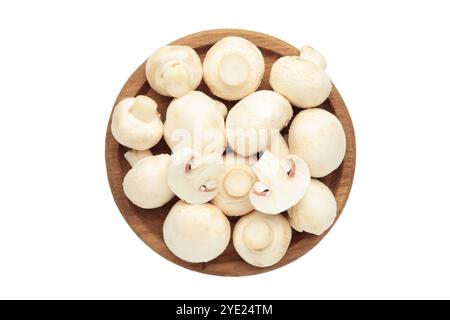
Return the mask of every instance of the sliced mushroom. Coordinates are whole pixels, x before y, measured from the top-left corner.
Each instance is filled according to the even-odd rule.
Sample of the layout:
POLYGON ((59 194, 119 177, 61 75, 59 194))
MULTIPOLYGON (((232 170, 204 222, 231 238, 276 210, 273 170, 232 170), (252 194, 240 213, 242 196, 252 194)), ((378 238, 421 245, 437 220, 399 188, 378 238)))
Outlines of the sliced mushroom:
POLYGON ((320 235, 331 227, 336 217, 337 211, 337 204, 332 192, 327 186, 318 180, 312 179, 305 195, 297 204, 288 210, 290 225, 296 230, 300 232, 304 231, 316 235, 320 235))
POLYGON ((221 154, 225 151, 226 143, 224 117, 226 107, 221 103, 198 91, 192 91, 180 98, 175 99, 168 105, 164 127, 164 137, 166 142, 173 152, 185 148, 191 148, 199 153, 206 154, 215 152, 221 154))
POLYGON ((226 37, 219 41, 210 48, 207 53, 203 63, 204 79, 207 85, 213 94, 227 100, 239 100, 253 92, 258 88, 261 82, 264 72, 265 65, 263 56, 259 49, 251 42, 241 37, 226 37))
POLYGON ((289 223, 284 216, 279 214, 275 215, 267 215, 255 210, 251 213, 240 218, 234 227, 233 236, 233 243, 236 250, 240 257, 250 264, 259 267, 267 267, 275 264, 282 259, 288 248, 291 240, 292 232, 289 223))
POLYGON ((259 181, 254 185, 250 195, 250 200, 255 209, 266 214, 277 214, 282 212, 293 206, 303 197, 310 182, 310 175, 308 167, 302 159, 294 155, 290 155, 283 159, 279 159, 270 152, 266 151, 259 160, 253 167, 253 169, 259 181))
POLYGON ((152 154, 150 150, 148 149, 144 150, 131 150, 127 151, 124 155, 125 158, 132 167, 138 162, 143 159, 148 157, 152 156, 152 154))
POLYGON ((314 63, 297 56, 286 56, 279 59, 273 64, 270 75, 270 85, 274 90, 287 98, 294 106, 302 108, 309 108, 317 106, 321 104, 329 97, 332 87, 331 81, 327 73, 319 66, 314 63))
POLYGON ((155 101, 149 97, 140 95, 135 98, 128 98, 124 99, 117 104, 112 115, 111 130, 112 134, 117 141, 121 144, 132 149, 139 150, 143 150, 151 148, 159 142, 163 134, 163 124, 157 109, 157 105, 155 101))
POLYGON ((148 59, 146 65, 146 76, 149 83, 153 90, 162 95, 174 97, 180 97, 192 90, 195 90, 200 84, 202 77, 202 67, 200 59, 196 52, 192 48, 185 46, 163 46, 155 51, 148 59))
POLYGON ((226 133, 228 142, 231 148, 238 154, 247 157, 268 148, 273 135, 279 134, 279 131, 288 124, 293 115, 293 111, 289 101, 279 94, 273 91, 265 90, 260 90, 246 97, 240 101, 229 111, 226 123, 226 133))
POLYGON ((306 60, 307 60, 317 65, 323 69, 326 69, 327 65, 326 59, 325 58, 322 54, 322 53, 315 49, 309 46, 305 46, 301 48, 300 49, 300 58, 306 60))
POLYGON ((169 187, 166 181, 166 173, 167 167, 170 157, 168 154, 159 154, 159 155, 147 157, 138 162, 129 170, 124 179, 123 184, 124 192, 128 199, 137 206, 146 209, 150 209, 160 207, 167 203, 173 198, 174 194, 169 187))
POLYGON ((200 204, 205 203, 213 199, 217 195, 218 178, 225 170, 221 155, 215 153, 203 156, 189 148, 185 148, 174 152, 171 157, 167 172, 167 182, 172 191, 181 199, 191 204, 200 204))
POLYGON ((238 156, 224 156, 225 171, 218 179, 218 194, 213 198, 212 203, 220 209, 228 216, 241 216, 253 210, 254 208, 249 199, 249 193, 257 179, 251 167, 252 160, 238 156))
POLYGON ((346 149, 346 141, 344 129, 336 116, 327 111, 317 108, 302 111, 296 116, 292 122, 289 133, 289 143, 290 151, 305 160, 311 172, 311 177, 324 177, 339 167, 344 158, 346 149))
POLYGON ((215 205, 208 204, 192 205, 182 201, 178 201, 172 208, 165 219, 163 226, 163 237, 165 243, 172 253, 181 259, 193 263, 207 262, 219 256, 226 248, 229 242, 231 230, 229 221, 223 213, 215 205))

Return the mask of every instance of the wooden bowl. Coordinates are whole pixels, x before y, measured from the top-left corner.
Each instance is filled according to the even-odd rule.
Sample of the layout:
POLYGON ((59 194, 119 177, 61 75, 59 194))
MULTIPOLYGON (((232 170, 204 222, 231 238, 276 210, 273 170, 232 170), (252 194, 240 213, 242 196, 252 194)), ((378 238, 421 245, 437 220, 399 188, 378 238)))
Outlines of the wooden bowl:
MULTIPOLYGON (((273 266, 262 268, 255 267, 246 263, 236 252, 231 241, 224 253, 212 261, 205 263, 191 263, 183 261, 170 252, 163 241, 162 226, 165 218, 172 205, 179 199, 175 198, 163 207, 149 210, 139 208, 131 203, 124 194, 122 187, 122 181, 130 167, 123 155, 128 149, 120 145, 113 137, 111 133, 111 117, 107 129, 105 151, 107 171, 110 187, 117 206, 127 222, 134 231, 147 245, 164 258, 188 269, 208 274, 227 276, 237 276, 252 275, 269 271, 287 264, 302 256, 319 243, 325 235, 319 236, 293 231, 292 241, 286 254, 283 259, 273 266)), ((292 45, 268 35, 252 31, 232 29, 221 29, 200 32, 186 36, 171 43, 173 45, 184 45, 192 47, 199 55, 202 60, 210 47, 219 40, 227 36, 239 36, 247 39, 259 47, 265 58, 265 71, 263 80, 259 89, 271 89, 269 83, 269 76, 272 64, 281 56, 292 55, 299 55, 299 50, 292 45)), ((344 128, 346 136, 347 148, 344 160, 338 169, 329 175, 321 179, 332 191, 336 197, 339 217, 350 193, 355 169, 355 139, 353 125, 347 109, 337 89, 333 87, 330 97, 321 107, 333 113, 338 117, 344 128)), ((146 80, 144 62, 131 76, 125 84, 117 98, 116 103, 125 98, 140 95, 148 95, 156 101, 163 121, 166 115, 166 108, 172 99, 158 94, 150 88, 146 80)), ((154 154, 163 153, 171 153, 164 139, 151 149, 154 154)), ((203 81, 198 89, 217 99, 210 92, 203 81)), ((236 103, 220 99, 230 108, 236 103)), ((294 115, 301 111, 294 106, 294 115)), ((233 227, 236 219, 230 219, 233 227)))

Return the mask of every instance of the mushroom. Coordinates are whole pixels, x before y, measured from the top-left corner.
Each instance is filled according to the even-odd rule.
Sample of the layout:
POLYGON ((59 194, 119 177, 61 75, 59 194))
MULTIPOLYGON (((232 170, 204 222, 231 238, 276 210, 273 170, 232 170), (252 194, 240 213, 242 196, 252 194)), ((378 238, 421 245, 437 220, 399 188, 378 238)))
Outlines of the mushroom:
POLYGON ((253 210, 254 208, 249 199, 249 193, 252 187, 257 180, 256 176, 251 167, 251 159, 240 157, 241 156, 226 155, 224 158, 225 172, 218 177, 218 194, 213 198, 212 203, 220 209, 228 216, 241 216, 253 210))
POLYGON ((157 105, 155 101, 147 96, 140 95, 135 98, 126 98, 120 101, 116 106, 112 115, 111 128, 112 136, 121 144, 132 149, 139 150, 143 150, 151 148, 159 142, 163 134, 163 124, 157 109, 157 105))
POLYGON ((127 151, 124 155, 125 158, 129 163, 132 167, 138 162, 143 159, 148 157, 152 156, 152 154, 150 150, 148 149, 144 150, 131 150, 127 151))
POLYGON ((213 199, 217 195, 218 178, 225 170, 221 155, 214 153, 203 156, 189 148, 185 148, 177 151, 172 154, 167 171, 167 181, 170 188, 179 198, 191 204, 200 204, 205 203, 213 199))
POLYGON ((169 212, 163 224, 163 235, 164 241, 171 252, 181 259, 193 263, 207 262, 219 256, 226 248, 229 242, 231 230, 229 221, 223 213, 215 205, 208 204, 192 205, 182 201, 178 201, 169 212))
POLYGON ((289 143, 290 151, 305 160, 310 170, 312 177, 324 177, 339 167, 344 158, 346 149, 346 141, 344 129, 336 116, 327 111, 317 108, 302 111, 296 116, 292 122, 289 133, 289 143))
POLYGON ((322 54, 322 53, 315 49, 309 46, 303 46, 300 50, 300 58, 311 62, 317 65, 323 69, 326 69, 327 65, 326 59, 325 58, 322 54))
POLYGON ((293 206, 303 197, 310 182, 310 175, 308 167, 302 159, 294 155, 290 155, 284 159, 280 159, 267 150, 253 167, 253 169, 259 181, 255 183, 249 196, 252 204, 258 211, 268 214, 277 214, 282 212, 293 206))
POLYGON ((164 137, 166 142, 173 152, 183 148, 191 148, 202 154, 206 154, 215 152, 221 154, 225 149, 226 143, 224 117, 226 107, 220 102, 214 100, 205 94, 199 91, 192 91, 187 94, 179 98, 174 99, 167 108, 166 119, 164 126, 164 137))
POLYGON ((280 134, 282 133, 277 133, 273 135, 272 135, 269 146, 268 145, 267 151, 269 151, 274 154, 274 155, 280 159, 284 159, 285 158, 289 155, 291 154, 286 139, 280 134))
POLYGON ((227 116, 228 110, 225 104, 217 100, 214 100, 216 107, 222 115, 224 119, 227 116))
POLYGON ((337 204, 332 192, 327 186, 318 180, 312 179, 305 195, 297 204, 288 210, 289 222, 294 229, 300 232, 304 231, 318 236, 330 228, 336 218, 337 210, 337 204))
POLYGON ((264 151, 269 147, 272 136, 279 133, 280 130, 288 124, 293 115, 293 110, 288 100, 276 92, 267 90, 260 90, 246 97, 240 101, 229 111, 226 123, 226 129, 227 139, 230 146, 237 154, 247 157, 260 151, 264 151))
POLYGON ((294 106, 302 108, 309 108, 317 106, 321 104, 329 97, 332 87, 331 81, 327 73, 319 66, 314 63, 297 56, 286 56, 279 59, 273 64, 270 75, 270 84, 273 89, 287 98, 294 106))
POLYGON ((226 37, 219 41, 210 48, 207 53, 203 63, 204 79, 207 85, 213 94, 227 100, 239 100, 253 92, 259 87, 263 76, 265 67, 263 55, 257 47, 252 43, 244 38, 231 36, 232 37, 226 37))
POLYGON ((152 89, 162 95, 174 97, 180 97, 192 90, 195 90, 199 85, 202 79, 202 67, 200 59, 196 52, 191 48, 187 46, 163 46, 155 51, 147 60, 145 70, 147 79, 152 89))
POLYGON ((291 240, 292 232, 289 223, 284 216, 279 214, 275 215, 267 215, 255 210, 251 213, 240 218, 235 225, 233 233, 233 243, 236 250, 240 257, 250 264, 259 267, 267 267, 273 265, 282 259, 288 248, 291 240))
POLYGON ((166 170, 170 157, 168 154, 159 154, 159 155, 147 157, 135 163, 125 176, 123 183, 124 192, 128 199, 137 206, 146 209, 150 209, 160 207, 167 203, 173 198, 174 194, 170 189, 166 181, 166 170))

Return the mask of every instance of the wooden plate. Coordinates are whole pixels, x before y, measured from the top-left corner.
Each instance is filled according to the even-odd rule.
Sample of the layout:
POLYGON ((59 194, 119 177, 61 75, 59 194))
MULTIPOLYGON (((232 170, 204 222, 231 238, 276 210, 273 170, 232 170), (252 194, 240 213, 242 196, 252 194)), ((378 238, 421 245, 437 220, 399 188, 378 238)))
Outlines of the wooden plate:
MULTIPOLYGON (((163 207, 150 210, 142 209, 135 206, 125 197, 122 187, 122 181, 130 167, 124 158, 124 154, 128 149, 118 144, 111 135, 111 121, 110 117, 106 137, 106 148, 105 152, 108 177, 111 190, 116 203, 124 218, 137 235, 151 248, 161 256, 179 265, 192 270, 209 274, 225 276, 238 276, 251 275, 269 271, 285 265, 302 256, 320 242, 325 235, 316 236, 305 233, 293 232, 292 242, 286 254, 282 260, 273 266, 264 268, 258 268, 248 264, 240 258, 234 249, 231 240, 224 254, 209 262, 194 264, 183 261, 170 252, 164 243, 162 233, 162 226, 166 215, 178 198, 175 198, 163 207)), ((251 31, 232 29, 221 29, 200 32, 186 36, 170 44, 177 45, 186 45, 192 47, 200 56, 202 60, 210 47, 219 40, 227 36, 238 36, 246 38, 260 48, 265 58, 265 73, 260 89, 271 89, 268 81, 272 63, 282 56, 289 55, 299 55, 299 50, 292 45, 268 35, 251 31)), ((347 109, 337 89, 333 87, 330 97, 321 107, 335 114, 341 122, 345 131, 347 143, 347 148, 344 160, 340 167, 335 171, 321 180, 330 187, 336 197, 338 208, 338 216, 341 214, 351 189, 355 168, 355 139, 353 125, 347 109)), ((166 109, 172 98, 159 95, 150 88, 146 80, 144 62, 131 76, 125 84, 117 98, 116 103, 125 98, 140 95, 148 95, 156 101, 163 121, 165 120, 166 109)), ((153 154, 164 153, 170 153, 170 149, 162 139, 152 150, 153 154)), ((198 89, 214 97, 203 81, 198 89)), ((225 103, 230 110, 234 103, 219 99, 225 103)), ((294 107, 294 114, 298 113, 299 109, 294 107)), ((232 227, 236 220, 232 220, 232 227)))

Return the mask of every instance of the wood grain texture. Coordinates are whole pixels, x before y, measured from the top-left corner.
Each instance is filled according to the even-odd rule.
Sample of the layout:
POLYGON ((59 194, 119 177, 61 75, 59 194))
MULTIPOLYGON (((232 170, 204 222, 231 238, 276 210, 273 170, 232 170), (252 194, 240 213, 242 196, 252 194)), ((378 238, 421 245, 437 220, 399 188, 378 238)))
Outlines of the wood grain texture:
MULTIPOLYGON (((171 253, 164 243, 162 233, 162 226, 165 218, 172 205, 179 199, 175 198, 163 207, 150 210, 138 208, 129 201, 124 194, 122 187, 122 181, 130 167, 124 158, 124 154, 128 149, 118 144, 111 135, 111 121, 110 117, 107 130, 105 154, 107 171, 110 187, 115 201, 120 211, 127 222, 134 231, 147 245, 164 258, 188 269, 209 274, 225 276, 237 276, 252 275, 276 269, 297 259, 305 254, 321 241, 326 234, 318 236, 293 231, 292 241, 286 255, 281 261, 270 267, 260 268, 249 265, 239 257, 234 249, 231 241, 223 254, 210 262, 195 264, 183 261, 171 253)), ((220 29, 200 32, 186 36, 171 43, 175 45, 186 45, 194 48, 202 60, 210 47, 216 42, 226 36, 240 36, 246 38, 260 48, 265 58, 265 71, 263 80, 259 89, 271 89, 268 81, 272 63, 282 56, 300 54, 299 50, 286 42, 264 34, 245 30, 229 29, 220 29)), ((342 98, 334 86, 330 97, 321 107, 335 114, 339 119, 344 127, 347 143, 347 148, 344 160, 338 169, 329 175, 321 179, 333 192, 336 198, 338 206, 338 218, 341 213, 348 198, 351 188, 355 169, 356 151, 354 130, 350 116, 342 98)), ((145 78, 145 61, 131 76, 122 89, 118 96, 115 105, 124 98, 145 95, 152 97, 157 103, 162 120, 165 121, 166 109, 172 98, 159 95, 150 88, 145 78)), ((164 153, 170 153, 170 149, 162 139, 152 150, 153 154, 164 153)), ((203 81, 198 89, 213 97, 203 81)), ((235 103, 220 99, 230 109, 235 103)), ((294 107, 294 115, 301 110, 294 107)), ((236 219, 231 219, 232 228, 236 219)))

